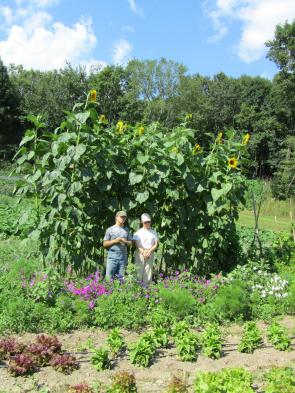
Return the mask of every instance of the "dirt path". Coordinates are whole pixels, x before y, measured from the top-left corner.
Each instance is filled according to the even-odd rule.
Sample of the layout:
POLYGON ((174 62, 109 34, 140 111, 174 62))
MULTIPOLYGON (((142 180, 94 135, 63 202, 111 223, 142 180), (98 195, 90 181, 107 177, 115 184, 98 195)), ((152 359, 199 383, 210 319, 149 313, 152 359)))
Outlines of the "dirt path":
MULTIPOLYGON (((58 335, 64 350, 75 353, 80 362, 80 369, 67 376, 55 371, 50 367, 46 367, 31 376, 26 378, 22 377, 14 378, 9 375, 6 368, 0 368, 0 392, 11 393, 41 392, 60 393, 66 392, 66 385, 84 382, 91 384, 96 381, 100 381, 104 385, 109 385, 112 375, 119 370, 124 370, 135 373, 139 393, 156 393, 164 392, 173 375, 186 379, 190 385, 190 389, 192 393, 192 383, 198 370, 216 371, 226 367, 244 367, 251 372, 262 373, 264 369, 274 365, 295 367, 295 338, 292 339, 292 352, 283 352, 276 350, 268 344, 265 338, 266 327, 264 323, 258 323, 264 335, 264 346, 251 354, 240 354, 236 349, 241 336, 242 327, 235 324, 224 330, 224 350, 222 358, 218 360, 212 360, 200 355, 196 362, 183 362, 178 360, 175 347, 159 350, 151 367, 144 369, 131 365, 127 353, 122 355, 116 362, 112 370, 97 372, 89 362, 90 354, 78 352, 80 347, 90 338, 96 346, 104 346, 106 341, 107 333, 96 329, 84 331, 77 331, 70 334, 58 335)), ((290 335, 294 336, 295 330, 295 317, 285 317, 282 322, 289 329, 290 335)), ((139 337, 137 333, 125 331, 123 332, 126 343, 134 342, 139 337)), ((36 335, 26 334, 17 338, 23 342, 33 341, 36 335)))

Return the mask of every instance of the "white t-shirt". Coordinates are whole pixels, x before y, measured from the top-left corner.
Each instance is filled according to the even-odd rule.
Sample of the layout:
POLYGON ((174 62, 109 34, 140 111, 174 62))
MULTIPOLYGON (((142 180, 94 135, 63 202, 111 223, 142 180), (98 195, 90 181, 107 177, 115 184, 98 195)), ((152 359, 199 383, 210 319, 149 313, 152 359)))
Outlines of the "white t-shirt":
POLYGON ((158 236, 156 232, 152 229, 150 229, 140 228, 134 235, 133 240, 137 241, 139 244, 138 243, 139 248, 150 249, 158 240, 158 236))

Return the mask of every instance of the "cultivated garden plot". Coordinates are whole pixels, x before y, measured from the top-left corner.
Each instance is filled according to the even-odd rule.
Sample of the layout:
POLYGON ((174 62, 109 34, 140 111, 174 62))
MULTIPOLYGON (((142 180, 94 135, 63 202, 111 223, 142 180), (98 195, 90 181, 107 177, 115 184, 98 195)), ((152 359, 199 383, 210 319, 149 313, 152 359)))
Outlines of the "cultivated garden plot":
MULTIPOLYGON (((223 341, 220 358, 216 359, 206 356, 201 347, 197 350, 195 361, 182 361, 174 344, 172 336, 170 336, 166 347, 161 347, 156 350, 147 368, 131 364, 129 349, 124 348, 115 355, 110 355, 111 361, 106 370, 97 371, 94 364, 90 363, 94 348, 104 347, 109 349, 108 340, 109 332, 96 329, 75 332, 58 336, 64 351, 76 357, 80 368, 71 371, 69 375, 54 370, 52 366, 40 366, 38 371, 27 377, 14 377, 10 375, 3 362, 0 370, 1 386, 2 391, 13 392, 67 392, 70 386, 76 385, 87 382, 89 386, 97 386, 100 381, 100 391, 104 392, 111 385, 114 375, 123 370, 134 375, 138 392, 165 392, 173 376, 177 377, 185 381, 188 387, 188 392, 194 392, 194 380, 199 371, 217 372, 225 368, 243 368, 251 372, 254 376, 253 391, 262 392, 266 385, 262 375, 273 366, 288 367, 295 369, 295 337, 291 339, 291 344, 288 351, 281 351, 274 348, 267 337, 267 324, 258 322, 257 326, 262 334, 262 343, 252 354, 238 352, 238 347, 243 334, 243 329, 241 325, 231 325, 222 330, 223 341)), ((122 332, 123 341, 129 348, 131 343, 136 342, 146 331, 145 329, 141 332, 131 332, 126 330, 122 332)), ((279 323, 291 332, 295 330, 295 317, 286 317, 279 323)), ((26 334, 16 337, 17 343, 30 343, 36 339, 36 335, 26 334)), ((201 336, 202 332, 196 329, 191 331, 198 336, 201 336)))
POLYGON ((77 104, 54 133, 47 133, 40 117, 29 117, 34 127, 27 131, 17 154, 17 170, 21 172, 23 165, 27 165, 28 170, 17 190, 21 203, 14 207, 15 196, 4 195, 0 210, 0 392, 85 393, 133 393, 137 392, 196 393, 294 393, 295 336, 295 245, 290 233, 256 232, 235 226, 244 201, 248 182, 242 172, 242 163, 247 160, 249 133, 239 135, 233 130, 207 134, 206 143, 200 147, 194 130, 190 128, 191 116, 187 114, 180 125, 168 130, 155 123, 145 126, 141 124, 130 125, 123 121, 110 124, 95 102, 96 92, 92 90, 85 103, 77 104), (114 211, 127 209, 132 232, 138 228, 138 218, 143 211, 149 211, 155 218, 153 224, 159 234, 160 244, 155 264, 153 281, 148 285, 138 280, 131 249, 125 276, 107 280, 104 275, 106 254, 101 245, 103 234, 114 218, 114 211))

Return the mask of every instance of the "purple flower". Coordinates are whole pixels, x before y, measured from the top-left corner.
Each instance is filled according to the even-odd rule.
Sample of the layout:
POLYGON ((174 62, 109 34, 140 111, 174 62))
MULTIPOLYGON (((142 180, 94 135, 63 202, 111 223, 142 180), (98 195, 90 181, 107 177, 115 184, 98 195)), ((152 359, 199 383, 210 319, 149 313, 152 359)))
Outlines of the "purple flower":
POLYGON ((93 300, 88 304, 88 307, 91 311, 95 306, 95 301, 93 300))

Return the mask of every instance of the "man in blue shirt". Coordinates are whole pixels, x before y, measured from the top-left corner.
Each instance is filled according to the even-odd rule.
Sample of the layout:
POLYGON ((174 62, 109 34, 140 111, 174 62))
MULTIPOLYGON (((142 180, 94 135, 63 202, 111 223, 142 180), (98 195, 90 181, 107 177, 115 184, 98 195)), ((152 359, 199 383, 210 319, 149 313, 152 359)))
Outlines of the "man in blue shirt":
POLYGON ((128 229, 125 225, 126 220, 127 216, 126 212, 122 211, 117 211, 115 218, 115 224, 107 229, 103 241, 103 246, 108 249, 107 265, 106 270, 106 278, 113 278, 117 275, 122 276, 124 275, 125 268, 127 264, 127 246, 130 246, 132 243, 132 237, 128 229))

